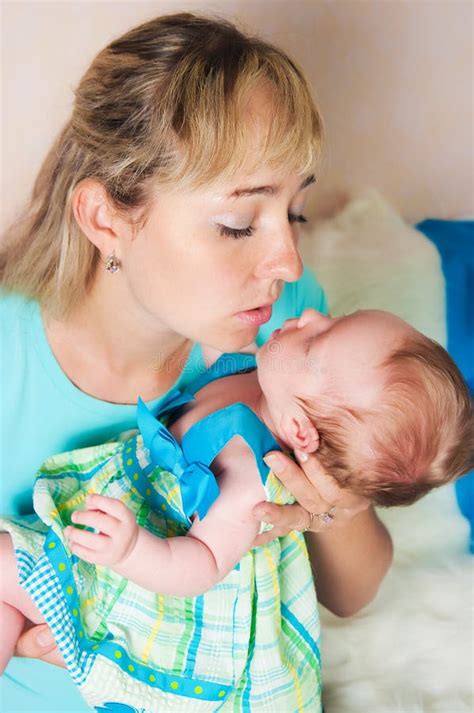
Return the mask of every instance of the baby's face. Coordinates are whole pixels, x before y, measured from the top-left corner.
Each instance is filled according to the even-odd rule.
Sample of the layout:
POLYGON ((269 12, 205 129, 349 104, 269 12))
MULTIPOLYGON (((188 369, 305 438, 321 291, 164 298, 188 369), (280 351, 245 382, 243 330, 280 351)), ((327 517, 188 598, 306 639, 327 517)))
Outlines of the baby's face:
POLYGON ((383 384, 383 371, 379 366, 389 354, 413 331, 410 326, 394 315, 376 310, 365 310, 337 318, 325 316, 313 309, 307 309, 300 318, 287 320, 281 329, 274 332, 271 337, 257 352, 258 378, 270 409, 274 417, 285 412, 294 404, 296 396, 318 400, 322 397, 357 408, 369 408, 377 403, 383 384))

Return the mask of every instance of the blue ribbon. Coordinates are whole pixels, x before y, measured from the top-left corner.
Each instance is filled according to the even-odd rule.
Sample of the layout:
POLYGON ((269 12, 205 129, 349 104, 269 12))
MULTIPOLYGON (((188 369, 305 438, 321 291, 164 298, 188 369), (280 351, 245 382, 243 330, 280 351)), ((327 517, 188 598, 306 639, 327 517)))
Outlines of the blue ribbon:
MULTIPOLYGON (((204 518, 213 503, 219 495, 219 489, 214 475, 206 463, 199 460, 188 462, 180 445, 169 431, 149 410, 140 397, 137 406, 137 422, 145 447, 149 450, 151 462, 176 475, 180 485, 184 512, 189 519, 196 511, 200 519, 204 518)), ((160 404, 159 413, 170 409, 194 399, 190 394, 183 394, 176 388, 171 395, 171 399, 166 399, 165 408, 160 404)))
POLYGON ((195 399, 194 395, 186 391, 182 391, 178 388, 175 387, 160 401, 157 407, 157 413, 161 415, 168 411, 176 408, 195 399))
POLYGON ((220 492, 214 475, 206 464, 196 461, 189 464, 183 472, 180 478, 180 482, 183 505, 183 509, 188 517, 194 513, 197 512, 202 521, 211 506, 217 498, 220 492))

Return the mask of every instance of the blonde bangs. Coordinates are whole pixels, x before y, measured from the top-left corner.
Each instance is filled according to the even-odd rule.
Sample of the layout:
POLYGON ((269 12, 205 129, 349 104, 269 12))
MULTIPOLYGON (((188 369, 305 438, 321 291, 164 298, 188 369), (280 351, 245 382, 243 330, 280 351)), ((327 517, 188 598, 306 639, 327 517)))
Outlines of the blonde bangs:
POLYGON ((320 159, 322 140, 322 121, 304 75, 286 56, 271 48, 262 60, 262 54, 252 49, 241 57, 235 78, 229 76, 229 68, 222 64, 204 78, 203 67, 189 59, 189 67, 183 66, 168 94, 170 108, 173 115, 170 123, 174 128, 173 134, 169 136, 168 147, 172 147, 167 164, 155 177, 162 186, 172 185, 176 188, 198 188, 220 180, 229 180, 245 166, 246 172, 250 173, 263 166, 304 174, 315 170, 320 159))

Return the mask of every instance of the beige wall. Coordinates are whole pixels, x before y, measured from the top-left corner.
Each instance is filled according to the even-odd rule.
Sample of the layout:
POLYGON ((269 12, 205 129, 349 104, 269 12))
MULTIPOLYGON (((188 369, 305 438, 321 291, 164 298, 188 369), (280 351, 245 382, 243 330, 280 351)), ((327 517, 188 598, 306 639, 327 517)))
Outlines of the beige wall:
POLYGON ((2 2, 2 181, 1 186, 2 224, 12 219, 27 194, 43 155, 71 108, 72 90, 91 59, 105 43, 133 25, 158 14, 178 10, 213 11, 245 21, 246 25, 290 52, 306 68, 316 92, 325 121, 327 143, 322 171, 311 212, 323 213, 351 187, 376 186, 412 221, 428 216, 451 217, 473 213, 473 184, 472 3, 468 0, 354 0, 285 0, 225 0, 214 2, 168 0, 157 2, 106 1, 2 2))

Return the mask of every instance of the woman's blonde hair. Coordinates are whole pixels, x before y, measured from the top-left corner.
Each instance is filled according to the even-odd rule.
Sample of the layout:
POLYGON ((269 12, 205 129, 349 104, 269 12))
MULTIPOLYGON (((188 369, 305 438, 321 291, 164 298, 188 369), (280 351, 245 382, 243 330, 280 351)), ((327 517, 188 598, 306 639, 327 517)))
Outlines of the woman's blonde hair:
POLYGON ((249 158, 249 150, 256 128, 246 119, 249 102, 257 89, 269 90, 271 112, 258 147, 252 146, 254 165, 269 165, 303 173, 313 168, 319 156, 322 126, 308 83, 299 67, 281 50, 241 31, 228 21, 186 13, 158 17, 137 27, 108 45, 94 60, 76 90, 72 116, 56 140, 40 169, 29 205, 5 234, 0 259, 0 282, 4 289, 16 291, 37 300, 54 314, 65 314, 91 287, 100 252, 81 232, 72 213, 73 192, 80 181, 91 176, 102 184, 114 208, 136 224, 143 220, 156 187, 197 188, 220 178, 230 178, 249 158))

